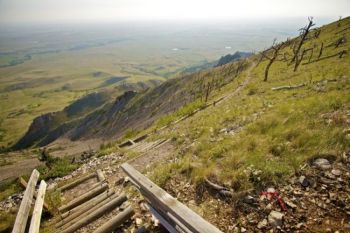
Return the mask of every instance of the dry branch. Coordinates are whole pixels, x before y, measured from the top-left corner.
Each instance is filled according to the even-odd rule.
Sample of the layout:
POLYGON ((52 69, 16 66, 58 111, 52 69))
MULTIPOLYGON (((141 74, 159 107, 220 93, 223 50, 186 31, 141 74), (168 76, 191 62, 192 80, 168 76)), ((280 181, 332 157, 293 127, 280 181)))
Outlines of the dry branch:
POLYGON ((271 88, 271 90, 275 90, 273 91, 280 90, 285 90, 294 89, 302 87, 306 86, 305 85, 304 83, 302 84, 291 86, 292 85, 288 86, 284 86, 276 87, 271 88))

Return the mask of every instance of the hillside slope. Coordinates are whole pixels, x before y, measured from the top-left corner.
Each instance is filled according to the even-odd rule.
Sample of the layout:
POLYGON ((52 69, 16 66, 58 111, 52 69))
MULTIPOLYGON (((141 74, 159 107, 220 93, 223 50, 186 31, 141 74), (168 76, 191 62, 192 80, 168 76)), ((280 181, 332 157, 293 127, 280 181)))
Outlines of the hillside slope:
MULTIPOLYGON (((95 138, 101 138, 105 140, 109 140, 119 137, 125 132, 134 133, 148 127, 162 116, 170 113, 189 103, 188 111, 192 110, 204 104, 205 100, 210 96, 214 89, 218 89, 228 84, 241 72, 249 66, 249 62, 245 60, 223 66, 171 79, 159 85, 156 83, 152 83, 153 88, 148 88, 145 86, 138 88, 130 88, 130 90, 139 90, 135 93, 128 91, 115 99, 113 103, 99 103, 94 110, 92 105, 89 113, 73 119, 61 117, 67 115, 66 109, 58 113, 49 113, 35 119, 25 135, 15 146, 16 149, 23 148, 34 145, 40 146, 44 146, 61 137, 67 138, 71 140, 81 140, 95 138), (54 119, 60 118, 60 120, 53 120, 51 115, 55 115, 54 119)), ((73 105, 79 105, 79 100, 73 105)), ((67 108, 73 108, 72 105, 67 108)))
MULTIPOLYGON (((258 229, 262 231, 273 228, 270 217, 272 210, 283 219, 278 225, 285 232, 330 232, 334 231, 347 232, 350 220, 349 211, 350 199, 345 193, 349 191, 350 118, 350 60, 349 51, 350 17, 310 31, 300 51, 304 54, 297 69, 292 59, 293 54, 292 49, 299 44, 301 37, 289 40, 282 44, 278 57, 271 65, 267 81, 264 82, 266 67, 275 50, 271 48, 265 51, 265 56, 257 55, 249 58, 257 64, 251 71, 252 80, 238 94, 211 107, 199 112, 177 124, 172 125, 148 139, 153 140, 160 138, 170 139, 176 148, 172 160, 164 161, 148 169, 151 178, 173 195, 196 210, 225 232, 238 232, 243 231, 254 232, 258 229), (275 192, 270 190, 276 190, 287 203, 287 211, 283 210, 278 200, 269 202, 262 198, 261 192, 275 192), (325 170, 317 166, 317 159, 326 160, 329 164, 325 170), (232 197, 220 194, 220 190, 232 193, 232 197)), ((217 96, 225 95, 240 87, 247 77, 245 71, 218 92, 217 96)), ((215 93, 210 100, 215 100, 215 93)))

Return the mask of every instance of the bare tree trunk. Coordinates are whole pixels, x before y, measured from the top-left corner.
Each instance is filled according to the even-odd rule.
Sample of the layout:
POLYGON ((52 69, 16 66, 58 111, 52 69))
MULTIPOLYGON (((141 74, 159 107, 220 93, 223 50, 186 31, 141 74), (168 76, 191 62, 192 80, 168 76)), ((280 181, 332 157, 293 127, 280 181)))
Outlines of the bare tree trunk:
POLYGON ((270 59, 272 60, 269 60, 269 62, 265 69, 265 76, 263 81, 266 82, 268 78, 268 76, 269 70, 271 66, 274 61, 274 59, 270 59))
POLYGON ((324 46, 323 42, 322 42, 320 51, 318 57, 318 61, 321 57, 323 52, 323 48, 324 46))
POLYGON ((315 25, 313 22, 311 17, 308 18, 309 22, 307 26, 301 29, 302 32, 300 41, 297 47, 293 52, 294 52, 294 55, 291 61, 292 64, 296 59, 299 54, 300 51, 306 39, 308 34, 310 31, 311 27, 315 25))
POLYGON ((296 72, 300 64, 303 59, 304 56, 306 52, 306 50, 303 50, 302 55, 301 53, 300 59, 298 55, 296 58, 295 63, 294 72, 296 72))

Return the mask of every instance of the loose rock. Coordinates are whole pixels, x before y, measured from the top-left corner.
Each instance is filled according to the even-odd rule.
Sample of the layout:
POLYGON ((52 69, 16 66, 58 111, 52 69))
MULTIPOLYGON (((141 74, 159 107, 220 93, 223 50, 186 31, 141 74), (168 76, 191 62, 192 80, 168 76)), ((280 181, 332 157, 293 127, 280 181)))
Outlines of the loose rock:
POLYGON ((282 226, 282 221, 284 216, 285 215, 277 211, 271 211, 268 217, 268 220, 270 224, 274 227, 278 227, 282 226))
POLYGON ((331 166, 330 162, 326 159, 322 158, 317 158, 319 159, 316 159, 313 163, 316 167, 322 170, 327 170, 331 168, 331 166))

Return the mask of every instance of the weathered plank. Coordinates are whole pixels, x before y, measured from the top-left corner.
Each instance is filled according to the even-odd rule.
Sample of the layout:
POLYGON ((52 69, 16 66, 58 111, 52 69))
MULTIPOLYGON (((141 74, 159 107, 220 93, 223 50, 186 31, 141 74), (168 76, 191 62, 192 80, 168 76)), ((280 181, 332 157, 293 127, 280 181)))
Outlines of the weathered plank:
MULTIPOLYGON (((21 176, 19 179, 21 184, 24 188, 27 188, 28 184, 21 176)), ((44 207, 47 211, 50 211, 49 208, 48 204, 47 204, 45 201, 43 205, 44 207)), ((37 198, 37 194, 38 193, 34 192, 34 197, 37 198)))
POLYGON ((40 184, 39 189, 32 216, 31 221, 30 227, 29 229, 29 233, 39 233, 40 224, 42 212, 44 201, 47 184, 46 183, 43 179, 40 184))
POLYGON ((96 176, 96 173, 93 173, 89 174, 80 178, 59 188, 57 188, 61 191, 64 191, 68 189, 70 189, 82 183, 87 180, 92 178, 96 176))
POLYGON ((64 229, 69 227, 71 225, 78 221, 79 217, 83 216, 81 215, 86 215, 92 212, 97 209, 106 204, 115 198, 118 197, 118 194, 117 194, 113 191, 114 192, 104 193, 105 198, 102 200, 98 202, 92 203, 94 204, 85 205, 85 204, 80 206, 82 207, 80 210, 73 213, 68 216, 60 222, 55 225, 57 227, 55 228, 60 228, 64 229))
POLYGON ((114 194, 114 190, 107 190, 97 196, 84 203, 84 205, 80 205, 62 214, 61 215, 61 219, 67 218, 69 216, 76 213, 77 212, 84 211, 92 207, 109 197, 114 194))
POLYGON ((96 196, 104 191, 108 188, 108 185, 105 183, 103 183, 79 197, 73 200, 65 205, 61 206, 59 209, 60 212, 64 212, 69 210, 87 201, 96 196))
POLYGON ((107 203, 107 204, 101 207, 89 214, 83 217, 78 221, 69 227, 63 230, 58 231, 58 232, 63 233, 69 233, 74 232, 84 226, 97 219, 106 213, 112 210, 123 203, 123 202, 127 200, 126 196, 125 194, 121 194, 120 196, 107 203))
POLYGON ((105 181, 105 177, 103 172, 101 171, 103 170, 98 169, 96 172, 97 176, 99 181, 101 182, 105 181))
POLYGON ((20 205, 14 225, 12 232, 13 233, 23 233, 25 230, 29 214, 31 207, 32 201, 34 194, 36 184, 38 180, 40 174, 39 173, 36 169, 34 169, 29 180, 28 185, 26 189, 22 200, 20 205))
POLYGON ((127 175, 131 178, 132 182, 136 184, 140 191, 153 208, 154 208, 165 217, 172 221, 180 229, 185 232, 202 233, 221 233, 221 231, 211 224, 206 221, 201 217, 183 204, 174 198, 143 175, 131 166, 130 164, 124 163, 121 167, 127 175))
POLYGON ((107 222, 95 230, 93 233, 110 233, 122 224, 127 220, 131 218, 134 214, 134 211, 131 206, 129 206, 124 210, 111 219, 107 222))

